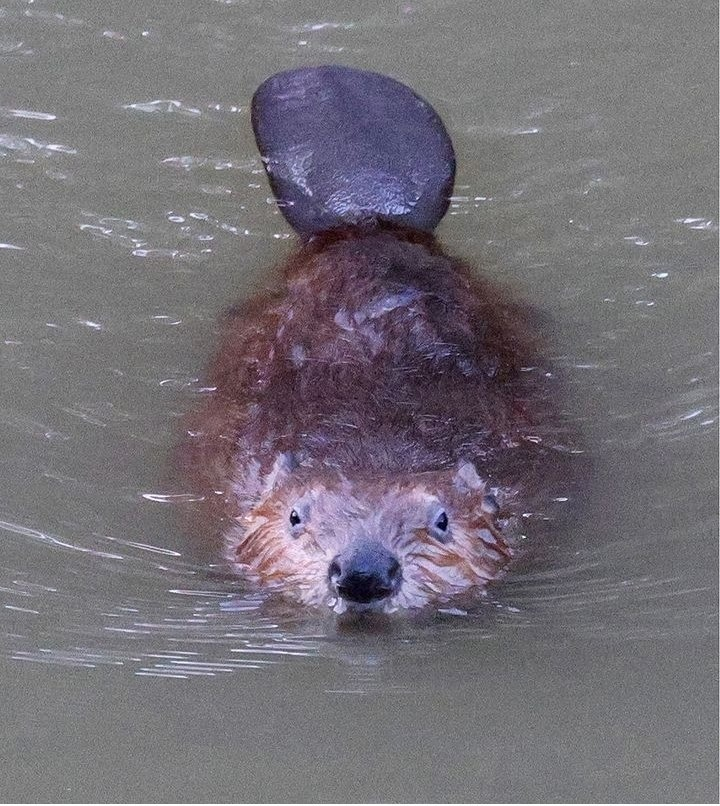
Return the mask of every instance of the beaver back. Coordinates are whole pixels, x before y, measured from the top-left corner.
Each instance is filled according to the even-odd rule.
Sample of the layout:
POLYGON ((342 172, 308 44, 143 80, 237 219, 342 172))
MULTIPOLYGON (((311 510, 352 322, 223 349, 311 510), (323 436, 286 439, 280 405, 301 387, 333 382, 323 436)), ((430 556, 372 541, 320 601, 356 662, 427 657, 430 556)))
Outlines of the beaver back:
POLYGON ((415 473, 449 467, 463 457, 482 467, 508 448, 518 446, 535 427, 543 377, 534 343, 527 336, 523 314, 491 284, 474 279, 466 265, 445 255, 430 236, 394 231, 360 232, 349 230, 316 238, 293 255, 285 265, 279 291, 238 306, 227 314, 221 346, 210 369, 209 384, 215 390, 191 426, 198 447, 206 453, 199 465, 213 468, 218 483, 228 477, 228 461, 240 477, 249 465, 268 468, 280 452, 292 452, 308 466, 329 466, 352 474, 415 473))

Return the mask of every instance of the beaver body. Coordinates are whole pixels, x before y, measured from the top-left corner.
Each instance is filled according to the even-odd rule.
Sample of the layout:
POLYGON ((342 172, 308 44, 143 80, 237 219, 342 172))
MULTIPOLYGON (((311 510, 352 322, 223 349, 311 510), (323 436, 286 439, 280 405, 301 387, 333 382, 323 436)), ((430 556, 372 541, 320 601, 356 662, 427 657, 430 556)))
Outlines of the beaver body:
POLYGON ((430 235, 378 228, 347 230, 313 239, 286 262, 277 291, 237 307, 227 316, 223 340, 210 370, 208 399, 192 424, 193 464, 208 496, 220 499, 226 519, 223 527, 228 559, 243 572, 311 604, 373 603, 386 609, 443 601, 470 587, 482 588, 503 569, 513 551, 508 526, 521 486, 531 468, 546 461, 538 430, 543 409, 545 377, 530 340, 523 333, 517 307, 503 300, 496 288, 473 278, 467 266, 445 255, 430 235))
POLYGON ((452 143, 436 111, 408 87, 385 76, 335 65, 285 71, 267 79, 253 97, 252 122, 267 173, 283 214, 305 241, 283 268, 272 292, 239 305, 227 316, 222 343, 210 369, 206 403, 191 420, 186 458, 206 500, 219 504, 221 530, 228 560, 247 576, 309 604, 390 610, 441 602, 469 589, 481 589, 501 572, 513 554, 512 520, 537 479, 548 476, 556 453, 542 435, 548 420, 547 374, 528 335, 528 313, 442 250, 431 234, 447 208, 456 168, 452 143))

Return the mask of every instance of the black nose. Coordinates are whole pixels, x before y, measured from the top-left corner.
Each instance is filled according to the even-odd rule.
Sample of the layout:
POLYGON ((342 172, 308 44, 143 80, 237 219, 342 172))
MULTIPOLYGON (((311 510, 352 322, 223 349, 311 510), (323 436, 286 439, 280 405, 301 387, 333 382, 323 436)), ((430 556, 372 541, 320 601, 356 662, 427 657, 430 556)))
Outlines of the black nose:
POLYGON ((366 603, 388 597, 398 589, 401 579, 401 567, 396 557, 379 544, 365 544, 351 552, 338 555, 330 564, 328 572, 329 578, 340 596, 347 600, 359 603, 366 603))

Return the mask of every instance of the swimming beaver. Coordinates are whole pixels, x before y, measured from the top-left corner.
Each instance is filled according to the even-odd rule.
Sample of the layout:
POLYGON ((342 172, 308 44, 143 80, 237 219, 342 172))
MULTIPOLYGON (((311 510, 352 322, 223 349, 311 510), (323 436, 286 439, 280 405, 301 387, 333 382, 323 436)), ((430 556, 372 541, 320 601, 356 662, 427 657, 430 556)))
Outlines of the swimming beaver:
POLYGON ((209 371, 207 399, 188 427, 191 465, 207 496, 221 503, 226 554, 233 566, 250 578, 313 605, 390 611, 442 602, 471 588, 481 590, 502 571, 513 554, 512 522, 528 478, 541 476, 553 451, 539 435, 546 407, 545 373, 516 306, 441 249, 431 232, 446 210, 454 176, 453 148, 436 112, 404 85, 378 74, 338 67, 319 67, 283 72, 265 81, 253 99, 253 124, 270 179, 285 215, 304 240, 284 266, 275 291, 237 306, 227 315, 221 345, 209 371))

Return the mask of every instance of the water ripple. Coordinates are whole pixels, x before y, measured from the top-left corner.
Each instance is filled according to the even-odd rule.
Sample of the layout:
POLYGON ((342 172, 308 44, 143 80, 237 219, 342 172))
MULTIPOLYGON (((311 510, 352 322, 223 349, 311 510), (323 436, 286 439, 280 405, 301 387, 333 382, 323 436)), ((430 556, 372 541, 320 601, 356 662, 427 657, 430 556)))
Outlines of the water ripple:
POLYGON ((146 102, 139 102, 123 104, 121 108, 152 114, 164 114, 177 113, 185 116, 196 117, 202 115, 202 110, 177 100, 164 100, 160 99, 146 102))
POLYGON ((122 560, 124 556, 99 550, 95 548, 82 546, 64 540, 59 537, 43 532, 39 530, 2 520, 0 520, 0 530, 27 537, 61 548, 92 555, 98 557, 110 559, 122 560))
POLYGON ((121 105, 122 109, 149 115, 157 116, 161 115, 166 116, 174 115, 184 117, 211 120, 221 119, 227 115, 236 115, 244 112, 247 108, 234 104, 214 101, 203 104, 202 108, 176 99, 156 99, 156 100, 127 103, 121 105))
POLYGON ((49 113, 24 109, 15 109, 13 108, 0 106, 0 117, 11 118, 16 118, 32 120, 47 121, 53 121, 57 119, 56 115, 49 113))
POLYGON ((709 218, 689 216, 674 219, 676 222, 683 225, 689 229, 699 231, 705 231, 717 233, 719 229, 717 222, 709 218))
POLYGON ((31 137, 22 137, 5 133, 0 133, 0 156, 7 156, 11 153, 26 156, 37 154, 47 155, 57 153, 72 155, 77 154, 77 150, 70 146, 64 144, 44 142, 31 137))

